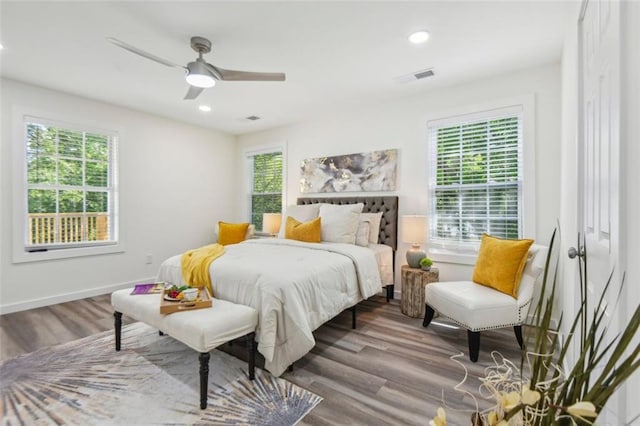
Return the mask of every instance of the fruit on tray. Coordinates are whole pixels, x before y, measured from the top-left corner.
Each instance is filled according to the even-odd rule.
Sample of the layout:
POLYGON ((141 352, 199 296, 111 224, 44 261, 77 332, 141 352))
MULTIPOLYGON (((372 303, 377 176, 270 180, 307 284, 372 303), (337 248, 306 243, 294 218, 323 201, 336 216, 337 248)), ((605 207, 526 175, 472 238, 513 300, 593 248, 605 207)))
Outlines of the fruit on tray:
POLYGON ((172 286, 166 290, 166 295, 171 298, 181 300, 184 296, 185 295, 181 292, 191 287, 187 286, 183 286, 179 287, 175 285, 172 286))

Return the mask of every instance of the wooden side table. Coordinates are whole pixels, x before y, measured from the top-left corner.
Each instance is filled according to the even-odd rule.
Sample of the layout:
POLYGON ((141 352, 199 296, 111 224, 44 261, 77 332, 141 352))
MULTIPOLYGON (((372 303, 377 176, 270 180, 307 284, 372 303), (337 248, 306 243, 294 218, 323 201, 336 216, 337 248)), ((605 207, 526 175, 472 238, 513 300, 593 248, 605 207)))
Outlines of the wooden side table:
POLYGON ((423 318, 425 314, 425 286, 430 283, 439 281, 439 269, 432 267, 428 272, 418 268, 412 268, 407 265, 402 265, 401 270, 401 312, 405 315, 415 318, 423 318))

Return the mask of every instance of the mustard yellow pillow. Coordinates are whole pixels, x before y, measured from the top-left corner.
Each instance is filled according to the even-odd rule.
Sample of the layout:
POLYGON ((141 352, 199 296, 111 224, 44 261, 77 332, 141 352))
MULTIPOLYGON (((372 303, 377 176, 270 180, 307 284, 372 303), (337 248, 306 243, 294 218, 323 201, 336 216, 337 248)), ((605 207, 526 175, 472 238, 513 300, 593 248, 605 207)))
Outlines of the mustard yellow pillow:
POLYGON ((304 223, 300 222, 292 217, 288 216, 286 220, 285 234, 285 238, 306 242, 320 243, 321 239, 321 218, 319 217, 304 223))
POLYGON ((529 249, 534 241, 530 239, 514 240, 509 240, 493 237, 487 234, 483 234, 479 252, 473 275, 473 282, 490 287, 516 298, 521 276, 526 263, 529 249))
POLYGON ((232 223, 228 223, 220 221, 218 224, 219 227, 218 244, 225 245, 235 244, 244 241, 250 224, 248 223, 240 223, 236 224, 232 223))

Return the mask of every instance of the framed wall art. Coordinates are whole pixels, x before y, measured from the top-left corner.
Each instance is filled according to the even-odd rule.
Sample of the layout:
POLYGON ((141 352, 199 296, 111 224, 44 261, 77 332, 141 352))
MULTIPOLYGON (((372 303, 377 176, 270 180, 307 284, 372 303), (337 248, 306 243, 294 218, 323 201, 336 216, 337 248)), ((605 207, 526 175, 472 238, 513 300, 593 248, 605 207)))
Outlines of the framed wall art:
POLYGON ((308 159, 302 161, 301 166, 300 193, 354 192, 396 191, 397 155, 397 149, 390 150, 374 151, 370 152, 308 159))

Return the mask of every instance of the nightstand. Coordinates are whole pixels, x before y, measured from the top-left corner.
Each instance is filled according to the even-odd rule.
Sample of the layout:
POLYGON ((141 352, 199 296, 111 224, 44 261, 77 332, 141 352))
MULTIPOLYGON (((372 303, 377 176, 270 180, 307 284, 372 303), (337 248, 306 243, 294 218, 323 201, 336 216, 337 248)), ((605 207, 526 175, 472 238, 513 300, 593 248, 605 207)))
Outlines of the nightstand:
POLYGON ((401 270, 401 312, 405 315, 415 318, 423 318, 425 314, 425 286, 430 283, 439 281, 439 269, 432 267, 428 272, 418 268, 412 268, 407 265, 402 265, 401 270))

